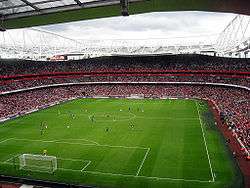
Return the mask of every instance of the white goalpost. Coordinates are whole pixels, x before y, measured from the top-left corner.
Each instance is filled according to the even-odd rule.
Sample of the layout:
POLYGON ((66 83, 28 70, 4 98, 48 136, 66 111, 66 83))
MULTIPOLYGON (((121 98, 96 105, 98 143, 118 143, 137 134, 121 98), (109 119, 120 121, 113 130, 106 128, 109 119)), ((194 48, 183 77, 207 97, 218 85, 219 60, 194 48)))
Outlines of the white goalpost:
POLYGON ((19 168, 24 170, 37 171, 42 172, 53 173, 56 169, 57 171, 57 158, 54 156, 39 155, 31 154, 23 154, 19 156, 19 168))

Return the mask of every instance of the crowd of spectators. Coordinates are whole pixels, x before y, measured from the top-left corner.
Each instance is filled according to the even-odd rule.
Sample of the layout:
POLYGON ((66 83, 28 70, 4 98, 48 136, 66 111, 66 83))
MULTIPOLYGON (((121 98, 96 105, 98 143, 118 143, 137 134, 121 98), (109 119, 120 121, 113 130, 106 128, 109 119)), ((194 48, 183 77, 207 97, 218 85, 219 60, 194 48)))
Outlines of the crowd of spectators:
POLYGON ((231 84, 240 85, 250 87, 250 60, 244 59, 236 59, 215 57, 200 55, 168 55, 164 56, 122 56, 104 57, 74 61, 66 61, 59 62, 41 61, 9 60, 0 60, 0 92, 8 91, 46 85, 66 83, 89 82, 205 82, 231 84), (209 71, 206 74, 202 73, 196 74, 187 71, 209 71), (214 71, 224 71, 224 74, 214 73, 214 71), (21 75, 26 77, 9 78, 12 76, 16 76, 21 75), (72 73, 70 74, 58 75, 55 73, 72 73), (242 76, 239 72, 239 71, 247 73, 242 76), (228 71, 233 71, 232 74, 227 75, 228 71), (83 74, 73 74, 80 71, 83 74), (36 74, 33 76, 27 76, 31 74, 36 74), (165 71, 171 71, 166 73, 165 71), (176 71, 181 71, 177 73, 176 71))
POLYGON ((211 75, 183 75, 185 76, 180 75, 176 76, 177 75, 137 75, 132 74, 128 75, 118 75, 96 76, 98 75, 90 76, 77 76, 71 77, 73 76, 57 77, 48 77, 25 79, 20 80, 0 81, 0 93, 2 92, 28 88, 57 84, 70 83, 93 82, 191 82, 214 83, 231 84, 236 85, 250 87, 250 77, 248 78, 227 77, 211 75))
POLYGON ((239 59, 216 57, 200 55, 188 55, 176 55, 154 56, 117 56, 103 57, 88 59, 73 61, 63 61, 57 62, 43 61, 39 61, 11 60, 0 60, 0 75, 6 75, 29 74, 35 74, 53 72, 76 72, 93 71, 91 72, 102 71, 120 72, 129 71, 137 71, 141 72, 146 71, 179 70, 209 70, 232 71, 250 71, 250 60, 246 59, 239 59))

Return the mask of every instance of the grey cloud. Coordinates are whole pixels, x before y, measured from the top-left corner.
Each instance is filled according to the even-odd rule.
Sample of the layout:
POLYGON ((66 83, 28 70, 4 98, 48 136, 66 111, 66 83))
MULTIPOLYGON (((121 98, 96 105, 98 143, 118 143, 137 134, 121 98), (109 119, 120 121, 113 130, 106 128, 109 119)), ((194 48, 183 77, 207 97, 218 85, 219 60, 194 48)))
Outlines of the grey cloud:
POLYGON ((108 38, 131 37, 154 37, 181 36, 185 36, 197 34, 212 33, 217 33, 221 32, 228 23, 235 15, 233 14, 229 14, 206 12, 166 12, 162 13, 153 13, 129 16, 130 17, 121 17, 105 18, 101 19, 76 22, 45 26, 41 28, 54 32, 56 32, 75 38, 108 38))

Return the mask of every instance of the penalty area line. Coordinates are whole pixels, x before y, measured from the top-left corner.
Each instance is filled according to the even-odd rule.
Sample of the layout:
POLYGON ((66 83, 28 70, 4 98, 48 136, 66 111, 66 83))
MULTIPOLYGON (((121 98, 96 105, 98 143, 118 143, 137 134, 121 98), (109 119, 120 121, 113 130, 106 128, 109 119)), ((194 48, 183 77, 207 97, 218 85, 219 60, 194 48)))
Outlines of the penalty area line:
POLYGON ((13 159, 20 156, 18 153, 17 155, 15 155, 9 158, 3 162, 1 163, 7 163, 13 159))
POLYGON ((1 144, 8 141, 13 139, 14 138, 10 138, 0 141, 0 145, 1 144))
POLYGON ((78 145, 86 146, 101 147, 117 148, 132 149, 136 149, 147 150, 148 148, 137 146, 125 146, 115 145, 99 144, 98 145, 93 143, 91 144, 77 143, 73 142, 69 142, 54 140, 40 140, 28 139, 12 138, 14 140, 21 141, 34 142, 51 143, 61 144, 78 145))
POLYGON ((87 161, 89 162, 81 169, 81 173, 82 172, 90 165, 91 161, 87 161))
POLYGON ((145 176, 138 176, 126 174, 121 174, 100 172, 96 171, 83 171, 83 172, 91 174, 105 175, 114 176, 128 177, 135 178, 149 179, 162 180, 179 181, 191 182, 206 183, 212 183, 212 181, 203 180, 191 179, 176 178, 164 177, 145 176))
POLYGON ((149 153, 150 149, 151 148, 148 148, 141 163, 138 170, 136 174, 136 176, 138 176, 140 172, 147 157, 149 153))

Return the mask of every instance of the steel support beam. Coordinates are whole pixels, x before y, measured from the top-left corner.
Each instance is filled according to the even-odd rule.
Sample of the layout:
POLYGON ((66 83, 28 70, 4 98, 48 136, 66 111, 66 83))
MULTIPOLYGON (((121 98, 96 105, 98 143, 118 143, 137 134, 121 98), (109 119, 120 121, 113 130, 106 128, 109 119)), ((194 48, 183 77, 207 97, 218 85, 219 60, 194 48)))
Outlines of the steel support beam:
POLYGON ((129 13, 128 8, 129 4, 128 0, 120 0, 121 8, 121 12, 122 16, 129 16, 129 13))
POLYGON ((74 0, 79 6, 83 6, 84 4, 79 0, 74 0))
MULTIPOLYGON (((28 5, 26 4, 23 4, 19 5, 15 5, 7 7, 0 7, 0 10, 5 10, 19 8, 25 7, 28 5)), ((34 6, 42 4, 56 2, 61 1, 62 0, 43 0, 45 1, 36 2, 32 3, 34 6)))
POLYGON ((38 7, 31 3, 27 0, 21 0, 22 2, 31 7, 37 11, 41 11, 40 10, 38 7))
POLYGON ((3 15, 0 14, 0 32, 6 31, 6 30, 3 24, 3 15))
POLYGON ((238 15, 227 25, 227 26, 221 33, 219 36, 215 45, 216 50, 220 53, 225 54, 233 54, 239 51, 244 51, 248 43, 247 42, 250 38, 250 16, 238 15))

